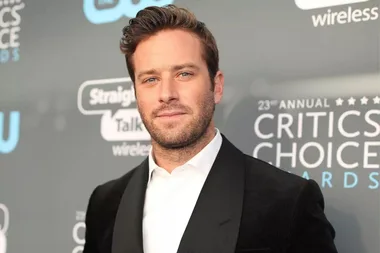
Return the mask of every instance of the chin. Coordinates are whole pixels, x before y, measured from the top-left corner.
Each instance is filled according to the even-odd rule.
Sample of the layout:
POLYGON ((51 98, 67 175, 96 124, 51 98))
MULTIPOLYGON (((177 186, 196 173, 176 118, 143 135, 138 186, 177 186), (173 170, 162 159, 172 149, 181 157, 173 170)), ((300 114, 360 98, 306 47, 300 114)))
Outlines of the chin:
POLYGON ((197 139, 196 137, 188 134, 189 133, 182 130, 175 133, 172 132, 174 131, 169 131, 173 134, 167 135, 163 135, 157 136, 156 142, 161 146, 165 148, 172 149, 178 149, 183 148, 189 146, 198 140, 197 139))

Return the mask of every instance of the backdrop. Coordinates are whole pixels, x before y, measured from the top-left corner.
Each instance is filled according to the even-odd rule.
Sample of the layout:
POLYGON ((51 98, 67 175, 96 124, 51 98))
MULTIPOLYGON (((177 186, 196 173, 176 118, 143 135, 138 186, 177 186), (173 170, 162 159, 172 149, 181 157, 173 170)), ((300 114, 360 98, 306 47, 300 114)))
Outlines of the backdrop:
POLYGON ((267 161, 285 170, 317 181, 325 196, 327 216, 337 230, 336 243, 340 253, 380 253, 379 189, 380 181, 380 135, 379 0, 168 0, 79 0, 75 1, 23 0, 0 0, 0 246, 0 253, 38 252, 77 253, 82 251, 85 231, 84 219, 88 199, 95 186, 126 173, 143 160, 149 149, 149 137, 138 115, 131 85, 123 57, 118 47, 122 29, 138 10, 150 5, 177 4, 189 8, 208 26, 215 36, 220 50, 221 66, 226 76, 224 101, 216 107, 216 126, 236 145, 246 153, 267 161))

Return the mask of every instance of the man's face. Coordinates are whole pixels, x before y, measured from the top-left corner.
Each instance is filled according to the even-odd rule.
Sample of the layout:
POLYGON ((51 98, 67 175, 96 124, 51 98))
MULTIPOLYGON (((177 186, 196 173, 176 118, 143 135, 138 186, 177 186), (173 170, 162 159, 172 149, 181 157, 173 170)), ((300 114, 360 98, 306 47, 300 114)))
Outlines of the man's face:
POLYGON ((153 140, 163 147, 168 148, 180 148, 191 144, 198 140, 207 130, 210 126, 215 106, 221 100, 223 88, 223 75, 218 71, 215 80, 215 87, 213 91, 206 63, 202 56, 202 46, 199 38, 191 33, 181 30, 166 30, 158 33, 139 44, 133 57, 135 72, 135 87, 137 104, 142 120, 153 140))

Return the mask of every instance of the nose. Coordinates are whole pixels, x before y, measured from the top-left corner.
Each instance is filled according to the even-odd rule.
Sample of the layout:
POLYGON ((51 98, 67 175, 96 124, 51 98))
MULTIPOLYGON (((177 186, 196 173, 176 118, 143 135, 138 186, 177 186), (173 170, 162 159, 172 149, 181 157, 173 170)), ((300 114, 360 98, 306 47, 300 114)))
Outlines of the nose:
POLYGON ((178 88, 176 85, 176 81, 170 78, 163 78, 161 81, 159 88, 159 98, 160 102, 167 103, 172 101, 173 100, 177 100, 178 98, 178 88))

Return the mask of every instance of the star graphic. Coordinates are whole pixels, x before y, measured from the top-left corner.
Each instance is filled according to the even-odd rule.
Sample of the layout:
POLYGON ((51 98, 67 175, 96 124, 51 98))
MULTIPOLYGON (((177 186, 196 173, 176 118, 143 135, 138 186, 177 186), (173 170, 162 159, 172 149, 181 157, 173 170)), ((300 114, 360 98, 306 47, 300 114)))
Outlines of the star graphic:
POLYGON ((364 98, 363 96, 360 100, 362 105, 365 105, 363 104, 367 105, 368 99, 368 98, 364 96, 364 98))
POLYGON ((378 96, 377 96, 374 98, 373 99, 374 104, 380 104, 380 97, 378 96))
POLYGON ((349 105, 354 105, 356 100, 357 99, 355 99, 352 97, 349 99, 348 100, 349 105))
POLYGON ((340 98, 339 98, 337 99, 336 100, 336 105, 338 106, 342 106, 344 100, 340 98))

